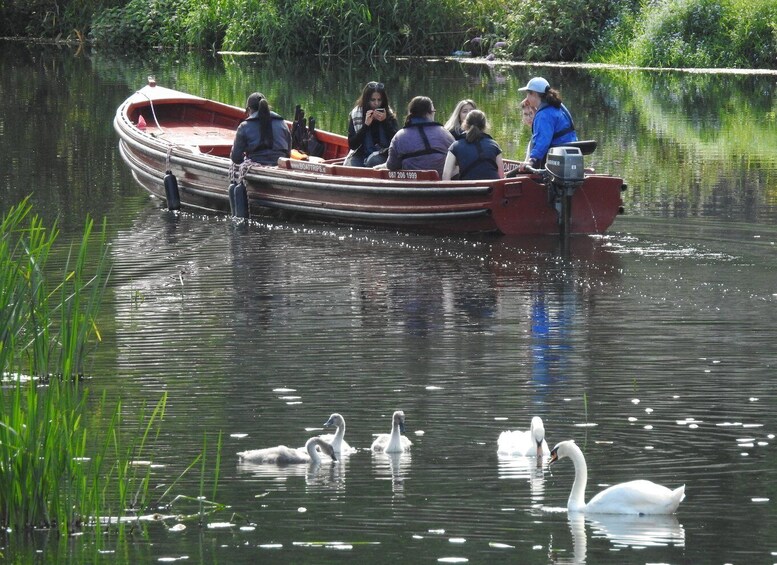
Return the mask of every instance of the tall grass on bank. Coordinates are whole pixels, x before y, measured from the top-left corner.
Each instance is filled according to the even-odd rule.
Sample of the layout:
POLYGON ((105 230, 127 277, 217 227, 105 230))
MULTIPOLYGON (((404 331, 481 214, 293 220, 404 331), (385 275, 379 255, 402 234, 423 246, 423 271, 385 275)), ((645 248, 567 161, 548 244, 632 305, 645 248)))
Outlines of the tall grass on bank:
POLYGON ((125 0, 3 0, 0 4, 0 37, 16 37, 49 38, 59 40, 82 41, 89 30, 93 16, 103 11, 106 7, 123 5, 125 0))
MULTIPOLYGON (((100 235, 98 252, 91 250, 93 221, 87 220, 80 246, 66 255, 62 280, 51 284, 48 277, 54 269, 48 265, 58 230, 45 228, 26 201, 12 208, 0 222, 0 528, 14 531, 35 528, 56 528, 62 535, 88 525, 101 530, 107 524, 122 523, 163 500, 150 498, 150 466, 139 464, 149 453, 161 429, 167 398, 164 394, 147 416, 143 408, 131 430, 123 420, 121 401, 111 410, 104 397, 88 405, 89 393, 83 374, 90 346, 100 338, 96 317, 108 277, 105 225, 100 235)), ((205 456, 199 455, 190 468, 205 456)), ((205 474, 202 469, 201 492, 205 474)))

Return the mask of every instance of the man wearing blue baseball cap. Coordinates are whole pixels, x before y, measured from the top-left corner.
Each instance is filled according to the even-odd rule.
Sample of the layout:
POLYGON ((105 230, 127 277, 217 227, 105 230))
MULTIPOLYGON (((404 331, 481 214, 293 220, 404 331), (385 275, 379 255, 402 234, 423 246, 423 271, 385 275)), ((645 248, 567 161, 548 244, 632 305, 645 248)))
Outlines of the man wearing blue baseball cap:
POLYGON ((523 171, 525 166, 530 166, 536 168, 542 167, 550 147, 562 145, 569 142, 577 141, 577 137, 572 116, 563 104, 559 92, 551 87, 548 81, 542 77, 533 77, 526 86, 518 90, 526 92, 526 100, 536 111, 532 128, 532 137, 528 161, 522 164, 519 169, 523 171))

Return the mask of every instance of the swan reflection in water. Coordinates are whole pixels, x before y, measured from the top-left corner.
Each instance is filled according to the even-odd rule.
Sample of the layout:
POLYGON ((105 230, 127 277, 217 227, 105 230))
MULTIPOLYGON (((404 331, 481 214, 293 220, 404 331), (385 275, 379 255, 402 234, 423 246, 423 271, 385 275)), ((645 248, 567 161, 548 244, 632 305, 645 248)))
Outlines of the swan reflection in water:
POLYGON ((375 473, 378 479, 390 479, 392 482, 392 493, 401 495, 404 491, 404 481, 409 471, 411 463, 411 456, 410 452, 393 453, 377 452, 372 451, 372 462, 375 473))
POLYGON ((685 531, 675 515, 596 515, 585 518, 592 530, 592 538, 608 538, 613 544, 634 547, 665 546, 672 545, 679 547, 685 547, 685 531))
POLYGON ((500 479, 517 479, 521 480, 526 479, 529 483, 532 503, 536 504, 540 504, 544 501, 545 486, 546 458, 540 458, 539 462, 535 457, 510 456, 498 452, 498 475, 500 479))
POLYGON ((237 465, 237 473, 255 478, 270 480, 277 484, 278 490, 286 490, 286 482, 292 477, 303 477, 307 487, 311 490, 344 490, 348 459, 347 456, 335 462, 312 463, 293 465, 282 465, 265 463, 259 464, 240 460, 237 465))
MULTIPOLYGON (((685 531, 675 515, 588 515, 578 512, 570 512, 567 517, 573 545, 572 555, 567 557, 568 552, 564 551, 564 557, 559 554, 554 554, 554 548, 550 547, 551 561, 558 564, 586 564, 588 544, 587 523, 591 531, 591 539, 606 539, 615 546, 621 548, 631 547, 637 548, 674 546, 680 548, 685 548, 685 531)), ((563 549, 557 545, 556 550, 563 549)))

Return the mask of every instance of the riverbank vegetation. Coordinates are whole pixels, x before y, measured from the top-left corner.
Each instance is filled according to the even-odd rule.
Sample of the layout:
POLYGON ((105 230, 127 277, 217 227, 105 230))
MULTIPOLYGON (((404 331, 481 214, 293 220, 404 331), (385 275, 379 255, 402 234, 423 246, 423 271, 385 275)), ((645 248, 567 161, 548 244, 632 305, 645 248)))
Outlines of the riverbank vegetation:
MULTIPOLYGON (((107 248, 104 228, 98 238, 93 235, 93 221, 87 220, 81 242, 62 257, 60 248, 54 246, 58 233, 56 229, 47 229, 26 200, 8 211, 0 224, 0 405, 0 527, 4 532, 54 528, 63 535, 88 526, 100 530, 109 524, 122 523, 147 511, 170 494, 178 478, 161 494, 150 495, 151 468, 147 461, 165 413, 166 398, 163 394, 147 416, 145 408, 127 419, 119 402, 111 408, 104 398, 91 400, 85 366, 93 346, 102 338, 96 319, 108 275, 107 248), (62 278, 52 283, 51 273, 58 270, 49 264, 58 261, 64 265, 62 278)), ((182 474, 201 461, 200 496, 204 496, 206 472, 204 451, 182 474)), ((215 496, 219 461, 216 455, 214 489, 206 494, 215 496)), ((216 508, 202 497, 200 507, 216 508)))
POLYGON ((389 3, 373 0, 82 0, 67 3, 60 0, 9 0, 0 6, 0 36, 42 37, 88 41, 104 49, 126 49, 216 50, 264 52, 277 56, 329 55, 356 58, 465 54, 530 61, 592 61, 656 67, 777 67, 777 0, 500 0, 398 0, 389 3))

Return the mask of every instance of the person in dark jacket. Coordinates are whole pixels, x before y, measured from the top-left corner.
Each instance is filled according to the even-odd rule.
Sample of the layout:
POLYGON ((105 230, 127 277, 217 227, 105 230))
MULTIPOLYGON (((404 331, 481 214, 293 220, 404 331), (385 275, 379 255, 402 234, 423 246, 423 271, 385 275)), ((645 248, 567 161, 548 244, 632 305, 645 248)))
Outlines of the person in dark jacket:
POLYGON ((397 120, 389 104, 388 96, 383 83, 373 81, 366 84, 349 115, 348 135, 349 153, 346 157, 344 164, 349 166, 372 167, 385 163, 390 143, 399 128, 397 120))
POLYGON ((442 176, 442 180, 451 180, 458 173, 459 180, 497 179, 504 178, 504 170, 501 147, 486 133, 487 123, 485 114, 479 110, 471 110, 466 117, 463 126, 465 137, 454 142, 448 151, 442 176))
POLYGON ((543 167, 549 148, 562 145, 568 142, 577 141, 574 123, 571 114, 563 104, 559 92, 551 87, 547 80, 541 77, 533 77, 526 86, 519 91, 526 91, 526 100, 536 111, 532 128, 532 137, 527 161, 521 165, 521 169, 526 165, 536 168, 543 167))
POLYGON ((406 169, 425 170, 436 170, 441 177, 449 146, 455 141, 452 134, 445 129, 442 125, 434 121, 436 111, 430 98, 422 96, 417 96, 410 101, 404 127, 395 135, 390 145, 388 159, 385 167, 391 170, 406 169))
POLYGON ((246 112, 250 115, 238 126, 230 156, 232 161, 237 164, 241 163, 247 158, 256 163, 264 165, 276 165, 279 157, 290 157, 291 143, 291 135, 289 129, 281 116, 271 111, 268 102, 263 94, 256 92, 248 96, 246 112))

